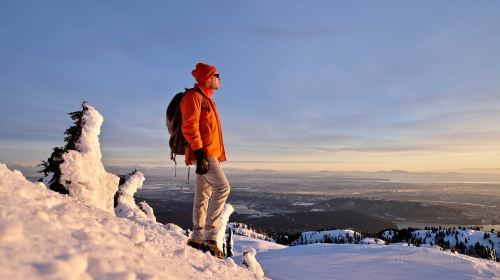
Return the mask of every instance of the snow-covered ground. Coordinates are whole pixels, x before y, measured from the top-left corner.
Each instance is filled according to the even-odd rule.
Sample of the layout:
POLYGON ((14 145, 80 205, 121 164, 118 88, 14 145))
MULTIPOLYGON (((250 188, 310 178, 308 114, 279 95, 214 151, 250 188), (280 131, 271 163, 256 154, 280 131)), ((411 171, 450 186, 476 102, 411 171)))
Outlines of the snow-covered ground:
POLYGON ((401 245, 369 245, 347 244, 314 244, 290 247, 280 250, 269 250, 257 254, 257 259, 263 267, 266 276, 276 280, 281 279, 415 279, 441 279, 445 280, 472 279, 500 279, 500 264, 490 261, 445 252, 430 248, 409 247, 401 245))
POLYGON ((434 248, 410 247, 400 244, 387 245, 335 244, 317 244, 288 247, 259 239, 243 236, 234 235, 234 259, 220 260, 185 246, 186 238, 179 227, 171 224, 165 225, 153 222, 143 223, 125 218, 121 218, 68 196, 61 195, 46 189, 42 184, 34 184, 26 180, 20 172, 10 171, 5 165, 0 164, 0 273, 0 279, 216 279, 260 279, 257 275, 238 265, 246 248, 251 247, 256 251, 256 258, 267 277, 274 279, 500 279, 500 264, 494 262, 442 251, 434 248))
MULTIPOLYGON (((488 238, 485 238, 485 232, 480 230, 466 229, 456 229, 450 231, 450 234, 446 234, 443 239, 449 242, 451 246, 456 246, 457 241, 460 242, 465 242, 469 245, 473 245, 477 243, 484 246, 493 246, 496 250, 500 251, 500 237, 497 236, 496 233, 486 233, 488 238)), ((423 244, 434 244, 438 233, 447 233, 447 230, 445 229, 434 232, 431 230, 422 230, 415 230, 412 235, 421 239, 423 244)))
POLYGON ((176 225, 165 225, 154 223, 141 225, 129 219, 117 217, 111 213, 88 205, 74 198, 48 190, 43 184, 34 184, 26 180, 20 172, 10 171, 4 164, 0 164, 0 279, 190 279, 205 279, 209 278, 228 279, 260 279, 257 275, 246 269, 238 266, 232 259, 221 260, 195 250, 185 245, 187 239, 176 225))
POLYGON ((235 235, 235 261, 238 262, 244 248, 249 246, 255 248, 257 252, 256 258, 264 270, 265 276, 274 279, 411 279, 500 279, 500 264, 495 262, 442 251, 435 248, 410 247, 405 244, 382 245, 362 244, 316 244, 295 246, 289 247, 266 241, 235 235))

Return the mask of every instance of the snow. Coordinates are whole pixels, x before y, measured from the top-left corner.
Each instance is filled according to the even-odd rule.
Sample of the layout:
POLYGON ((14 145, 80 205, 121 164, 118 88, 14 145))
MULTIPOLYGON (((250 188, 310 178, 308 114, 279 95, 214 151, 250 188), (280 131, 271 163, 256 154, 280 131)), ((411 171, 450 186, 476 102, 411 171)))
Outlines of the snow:
POLYGON ((142 188, 145 178, 143 174, 138 171, 136 171, 129 175, 123 184, 119 186, 118 204, 115 209, 116 216, 133 220, 138 223, 142 225, 147 224, 156 224, 156 217, 154 216, 153 209, 145 202, 141 202, 140 207, 135 203, 134 194, 138 189, 142 188))
MULTIPOLYGON (((478 230, 462 228, 457 228, 453 229, 449 228, 444 228, 440 229, 417 229, 410 231, 414 239, 419 239, 421 246, 428 245, 436 245, 436 240, 441 236, 445 242, 448 242, 450 247, 453 248, 460 242, 468 248, 474 247, 476 243, 477 243, 488 248, 494 248, 496 252, 496 257, 500 259, 500 237, 495 233, 478 230)), ((395 236, 395 232, 391 230, 388 230, 383 233, 383 237, 390 242, 395 236)))
POLYGON ((145 179, 144 175, 140 172, 139 171, 135 171, 126 179, 125 183, 119 186, 119 190, 124 194, 127 194, 128 196, 132 196, 136 193, 138 189, 142 188, 145 179))
MULTIPOLYGON (((494 279, 500 279, 500 263, 443 251, 429 247, 414 247, 403 244, 380 245, 374 244, 317 244, 288 247, 264 240, 243 236, 234 235, 234 259, 221 260, 185 246, 187 239, 183 229, 173 224, 163 225, 155 222, 116 217, 112 214, 84 203, 76 198, 50 191, 41 183, 34 184, 26 180, 19 171, 9 171, 5 165, 0 164, 0 261, 0 279, 205 279, 209 278, 228 279, 259 279, 261 274, 258 268, 260 266, 266 277, 274 279, 494 279), (238 266, 244 260, 254 272, 238 266), (243 257, 245 251, 250 252, 243 257)), ((342 230, 331 232, 339 235, 356 232, 342 230)), ((309 232, 307 236, 312 237, 314 232, 309 232)))
MULTIPOLYGON (((447 252, 431 247, 426 248, 409 246, 405 243, 396 243, 389 245, 365 244, 317 244, 294 246, 289 247, 258 239, 234 235, 235 245, 235 261, 240 262, 243 251, 247 246, 256 249, 256 259, 262 267, 266 277, 274 279, 426 279, 500 279, 500 264, 495 262, 447 252)), ((338 233, 342 231, 334 231, 338 233)))
MULTIPOLYGON (((1 224, 0 225, 0 242, 5 243, 11 243, 19 241, 23 238, 23 225, 20 221, 14 220, 8 218, 1 224)), ((4 216, 0 218, 4 219, 4 216)))
MULTIPOLYGON (((500 237, 497 236, 496 233, 491 233, 488 239, 484 239, 485 232, 480 230, 466 229, 454 229, 451 234, 444 237, 444 241, 449 241, 451 246, 456 246, 457 240, 463 242, 467 240, 467 244, 472 245, 478 243, 484 246, 491 246, 491 242, 495 245, 495 249, 500 253, 500 237), (457 239, 455 239, 455 234, 453 233, 457 233, 457 239)), ((446 232, 446 229, 445 229, 434 232, 431 230, 416 230, 413 232, 413 236, 422 238, 424 244, 429 244, 432 242, 435 243, 435 239, 438 232, 446 232)))
MULTIPOLYGON (((259 253, 266 252, 270 250, 276 250, 281 249, 288 248, 288 246, 283 245, 272 242, 266 241, 259 239, 255 239, 250 237, 235 235, 233 235, 234 243, 233 251, 235 256, 241 256, 246 248, 252 247, 259 253)), ((235 257, 235 261, 236 260, 240 259, 235 257)))
POLYGON ((257 233, 255 231, 248 229, 248 226, 244 224, 232 222, 227 225, 231 228, 231 229, 235 235, 244 236, 249 237, 253 239, 260 239, 268 241, 271 241, 271 238, 263 234, 257 233))
POLYGON ((229 217, 234 211, 234 210, 233 206, 227 203, 226 203, 224 208, 218 220, 215 224, 219 226, 220 229, 225 229, 218 232, 217 240, 217 244, 222 250, 223 244, 227 243, 225 241, 226 228, 228 221, 229 217))
POLYGON ((260 279, 260 277, 247 269, 237 266, 233 260, 221 260, 186 246, 187 237, 183 235, 179 227, 171 224, 148 223, 140 224, 132 220, 116 217, 111 213, 87 204, 76 198, 48 190, 43 183, 34 184, 25 179, 19 171, 9 171, 5 164, 0 164, 0 248, 0 279, 204 279, 208 278, 233 279, 260 279))
POLYGON ((352 230, 340 229, 342 230, 313 231, 303 232, 296 241, 292 242, 292 246, 298 245, 320 243, 329 243, 324 240, 333 240, 338 241, 332 243, 354 243, 349 241, 349 239, 353 240, 356 238, 360 238, 361 236, 360 234, 352 230))
POLYGON ((360 242, 360 244, 376 244, 385 245, 386 243, 385 241, 377 238, 363 238, 360 242))
MULTIPOLYGON (((113 214, 114 208, 113 197, 117 190, 119 179, 116 175, 106 172, 103 164, 101 160, 102 156, 99 140, 100 128, 103 122, 103 116, 92 106, 85 104, 86 110, 83 111, 83 119, 82 132, 78 142, 76 151, 71 150, 63 154, 63 162, 60 167, 62 173, 60 181, 69 191, 70 196, 76 197, 83 202, 113 214)), ((42 180, 48 183, 54 174, 49 174, 42 180)))
POLYGON ((500 264, 494 262, 441 251, 431 248, 423 248, 394 245, 322 244, 305 245, 289 247, 281 250, 270 250, 257 254, 257 259, 263 267, 266 276, 275 280, 284 279, 427 279, 500 279, 500 264))
POLYGON ((249 247, 245 249, 244 250, 241 259, 241 265, 256 273, 256 274, 260 276, 264 276, 264 273, 260 264, 257 262, 256 257, 256 251, 253 247, 249 247))
POLYGON ((391 240, 394 236, 395 238, 395 232, 392 230, 387 230, 385 231, 384 231, 382 235, 386 240, 391 240))
POLYGON ((155 222, 156 222, 156 217, 155 217, 153 208, 148 205, 145 201, 138 203, 140 209, 145 213, 147 218, 155 222))

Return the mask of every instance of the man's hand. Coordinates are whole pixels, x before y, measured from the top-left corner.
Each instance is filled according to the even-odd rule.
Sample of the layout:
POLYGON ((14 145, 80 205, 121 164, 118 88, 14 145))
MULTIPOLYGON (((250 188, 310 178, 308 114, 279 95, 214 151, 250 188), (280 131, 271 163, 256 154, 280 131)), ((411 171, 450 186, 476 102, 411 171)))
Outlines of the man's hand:
POLYGON ((194 151, 197 161, 196 173, 200 175, 204 175, 208 172, 209 168, 209 165, 204 152, 202 149, 199 149, 194 151))

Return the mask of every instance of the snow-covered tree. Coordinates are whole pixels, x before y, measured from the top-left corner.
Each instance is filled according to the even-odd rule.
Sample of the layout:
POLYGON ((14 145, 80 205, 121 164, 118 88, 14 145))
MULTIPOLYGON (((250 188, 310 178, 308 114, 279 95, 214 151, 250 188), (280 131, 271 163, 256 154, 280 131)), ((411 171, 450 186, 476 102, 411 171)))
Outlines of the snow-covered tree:
POLYGON ((82 110, 69 113, 70 117, 75 123, 64 132, 66 136, 64 139, 65 143, 65 147, 54 147, 51 155, 47 160, 42 162, 39 166, 44 168, 38 172, 44 173, 44 178, 40 180, 44 182, 49 189, 64 194, 69 194, 69 190, 66 186, 65 182, 61 182, 61 175, 62 175, 60 166, 64 162, 63 155, 71 150, 76 150, 82 133, 82 129, 85 122, 83 116, 84 112, 88 110, 87 103, 83 101, 82 106, 82 110))
POLYGON ((47 161, 43 161, 41 165, 44 168, 39 172, 43 172, 45 176, 42 180, 49 189, 75 197, 85 203, 111 213, 114 213, 113 198, 117 190, 119 179, 116 175, 106 172, 101 159, 102 157, 99 140, 100 128, 103 122, 103 118, 101 114, 86 102, 83 102, 81 111, 69 113, 75 124, 65 131, 65 146, 54 148, 53 153, 47 161))
POLYGON ((156 217, 154 216, 153 209, 145 202, 141 202, 138 206, 135 201, 134 195, 138 189, 142 188, 145 176, 140 172, 136 170, 124 175, 120 175, 120 180, 118 190, 114 197, 115 212, 116 216, 130 219, 142 224, 151 222, 156 223, 156 217))
POLYGON ((264 276, 264 272, 261 266, 256 259, 256 250, 253 248, 249 247, 245 249, 244 248, 243 254, 241 258, 241 266, 247 268, 255 273, 260 276, 264 276))

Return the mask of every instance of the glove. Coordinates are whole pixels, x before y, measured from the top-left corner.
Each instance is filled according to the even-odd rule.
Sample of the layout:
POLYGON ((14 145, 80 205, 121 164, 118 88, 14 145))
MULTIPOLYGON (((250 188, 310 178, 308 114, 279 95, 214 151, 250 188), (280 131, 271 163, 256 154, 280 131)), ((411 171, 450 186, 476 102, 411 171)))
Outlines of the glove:
POLYGON ((204 152, 202 149, 199 149, 194 151, 195 156, 197 160, 196 174, 203 175, 204 175, 208 172, 209 168, 209 165, 204 152))

